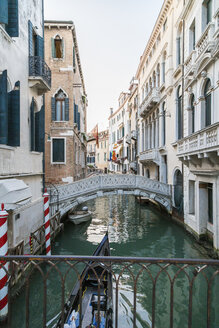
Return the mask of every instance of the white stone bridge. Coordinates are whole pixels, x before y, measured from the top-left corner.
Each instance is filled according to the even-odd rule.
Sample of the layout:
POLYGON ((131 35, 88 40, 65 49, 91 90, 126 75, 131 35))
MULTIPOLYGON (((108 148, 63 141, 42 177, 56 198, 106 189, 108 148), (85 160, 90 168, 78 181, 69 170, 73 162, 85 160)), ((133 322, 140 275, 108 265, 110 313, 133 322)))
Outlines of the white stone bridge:
POLYGON ((80 204, 92 199, 99 197, 111 195, 118 195, 129 194, 137 196, 146 197, 156 202, 164 207, 170 213, 172 209, 172 205, 171 186, 158 181, 146 178, 141 176, 124 174, 125 175, 115 174, 107 174, 103 175, 97 175, 65 185, 60 185, 55 188, 50 188, 50 204, 51 214, 54 214, 58 207, 62 216, 70 210, 80 204))

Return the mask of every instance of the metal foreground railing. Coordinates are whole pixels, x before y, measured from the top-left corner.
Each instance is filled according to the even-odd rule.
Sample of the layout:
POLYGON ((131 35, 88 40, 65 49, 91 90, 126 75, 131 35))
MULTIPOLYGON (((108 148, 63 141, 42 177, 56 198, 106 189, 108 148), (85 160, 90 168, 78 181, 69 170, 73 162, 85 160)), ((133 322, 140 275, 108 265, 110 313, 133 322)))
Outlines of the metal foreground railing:
MULTIPOLYGON (((113 278, 113 309, 114 314, 113 327, 134 327, 171 328, 198 327, 215 328, 219 326, 219 260, 171 259, 151 258, 68 256, 9 256, 0 258, 1 267, 5 266, 5 262, 9 263, 9 272, 7 272, 9 279, 9 311, 7 327, 50 327, 49 323, 54 318, 51 326, 55 327, 60 316, 64 310, 64 305, 77 279, 82 284, 81 272, 86 264, 90 265, 98 279, 98 287, 104 278, 95 272, 95 264, 100 264, 106 270, 111 270, 113 278), (24 268, 29 261, 30 265, 28 270, 23 272, 24 287, 19 296, 12 300, 12 294, 13 290, 10 286, 10 280, 16 267, 24 268), (19 303, 22 320, 22 325, 17 322, 15 311, 19 303), (126 322, 129 317, 129 326, 126 322), (22 301, 24 310, 21 309, 22 301)), ((82 303, 83 291, 80 295, 80 315, 82 315, 82 303)))

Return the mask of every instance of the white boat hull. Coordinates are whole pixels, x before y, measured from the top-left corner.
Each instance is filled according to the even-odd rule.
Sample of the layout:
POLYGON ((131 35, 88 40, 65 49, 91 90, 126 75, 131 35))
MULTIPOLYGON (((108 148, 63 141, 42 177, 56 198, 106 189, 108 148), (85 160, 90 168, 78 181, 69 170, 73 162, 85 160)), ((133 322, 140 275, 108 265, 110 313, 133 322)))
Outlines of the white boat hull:
POLYGON ((77 214, 77 212, 75 213, 69 213, 68 215, 69 221, 76 225, 81 223, 86 222, 91 219, 92 215, 92 212, 90 211, 87 212, 82 214, 77 214))

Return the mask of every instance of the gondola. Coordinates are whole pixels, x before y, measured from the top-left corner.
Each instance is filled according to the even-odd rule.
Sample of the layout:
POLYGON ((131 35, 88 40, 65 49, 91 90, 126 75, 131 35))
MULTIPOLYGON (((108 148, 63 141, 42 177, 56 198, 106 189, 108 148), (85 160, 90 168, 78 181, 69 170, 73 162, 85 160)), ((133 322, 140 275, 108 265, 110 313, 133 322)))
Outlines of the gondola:
MULTIPOLYGON (((79 327, 86 328, 90 327, 109 328, 113 328, 113 310, 112 279, 112 275, 110 271, 110 265, 108 262, 106 266, 103 264, 90 261, 86 266, 80 276, 82 287, 80 292, 80 281, 77 281, 66 304, 64 305, 64 328, 75 328, 79 327), (80 323, 80 299, 81 301, 81 326, 80 323), (97 277, 99 277, 101 282, 98 289, 98 281, 97 277)), ((108 232, 104 237, 93 254, 93 256, 110 256, 110 248, 108 236, 108 232)), ((58 328, 62 328, 62 320, 61 316, 56 326, 58 328)))

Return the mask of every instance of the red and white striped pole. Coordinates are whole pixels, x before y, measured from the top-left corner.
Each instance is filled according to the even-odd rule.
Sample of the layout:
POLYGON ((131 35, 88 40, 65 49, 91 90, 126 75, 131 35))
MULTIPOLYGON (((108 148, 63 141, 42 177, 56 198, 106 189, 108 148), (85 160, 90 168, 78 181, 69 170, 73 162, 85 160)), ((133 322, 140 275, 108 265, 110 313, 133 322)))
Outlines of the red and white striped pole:
POLYGON ((47 189, 45 189, 45 191, 43 195, 44 199, 44 214, 45 230, 46 248, 46 255, 51 255, 51 251, 50 234, 50 221, 49 204, 49 194, 47 193, 47 189))
MULTIPOLYGON (((3 321, 7 319, 8 311, 8 287, 7 283, 8 279, 8 276, 5 270, 9 271, 8 270, 8 263, 1 261, 0 264, 1 264, 0 269, 0 321, 3 321)), ((1 204, 0 217, 0 256, 7 256, 8 254, 8 248, 7 229, 7 224, 8 214, 4 209, 4 204, 1 204)))

